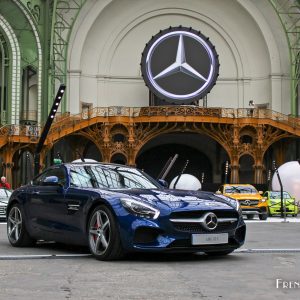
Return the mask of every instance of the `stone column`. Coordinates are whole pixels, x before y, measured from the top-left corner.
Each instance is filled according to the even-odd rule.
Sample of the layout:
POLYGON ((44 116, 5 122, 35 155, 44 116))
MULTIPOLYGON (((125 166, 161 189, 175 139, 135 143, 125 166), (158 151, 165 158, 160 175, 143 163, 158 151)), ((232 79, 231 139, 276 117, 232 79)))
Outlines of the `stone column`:
POLYGON ((254 183, 257 184, 263 184, 264 182, 263 174, 264 168, 264 166, 260 163, 258 164, 256 164, 253 166, 254 170, 254 183))
POLYGON ((230 183, 239 183, 239 173, 240 165, 237 163, 233 163, 235 164, 231 164, 230 169, 231 167, 231 174, 230 183))

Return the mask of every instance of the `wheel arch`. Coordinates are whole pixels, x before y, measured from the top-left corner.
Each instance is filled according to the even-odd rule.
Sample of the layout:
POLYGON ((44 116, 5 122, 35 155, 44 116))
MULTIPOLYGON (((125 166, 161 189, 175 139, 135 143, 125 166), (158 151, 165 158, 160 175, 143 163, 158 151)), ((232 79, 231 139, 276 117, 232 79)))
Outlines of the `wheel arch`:
POLYGON ((103 198, 99 197, 94 200, 91 206, 90 206, 86 215, 85 226, 85 231, 89 230, 88 229, 88 222, 92 213, 95 208, 96 207, 100 205, 104 205, 111 211, 115 218, 116 218, 116 214, 110 202, 103 198))
POLYGON ((15 199, 12 200, 8 203, 6 211, 6 215, 8 218, 8 214, 12 206, 17 203, 18 204, 20 204, 20 201, 19 200, 15 198, 15 199))

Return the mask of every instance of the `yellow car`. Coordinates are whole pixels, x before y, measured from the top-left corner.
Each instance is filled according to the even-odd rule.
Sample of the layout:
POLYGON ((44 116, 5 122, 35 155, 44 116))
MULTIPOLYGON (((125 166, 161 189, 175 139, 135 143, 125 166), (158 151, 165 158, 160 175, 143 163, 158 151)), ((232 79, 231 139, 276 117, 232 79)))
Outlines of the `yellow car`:
POLYGON ((258 192, 255 187, 249 184, 223 184, 216 193, 222 194, 231 198, 238 200, 241 206, 243 215, 246 215, 248 219, 253 219, 255 215, 258 215, 260 220, 266 220, 268 216, 268 204, 266 198, 262 197, 262 191, 258 192))

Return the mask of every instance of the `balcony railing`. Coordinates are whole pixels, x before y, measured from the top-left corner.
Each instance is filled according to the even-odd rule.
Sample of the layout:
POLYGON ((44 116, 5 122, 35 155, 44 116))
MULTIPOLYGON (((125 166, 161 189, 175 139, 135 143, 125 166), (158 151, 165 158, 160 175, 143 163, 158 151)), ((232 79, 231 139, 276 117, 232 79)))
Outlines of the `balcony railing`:
MULTIPOLYGON (((88 111, 85 111, 79 114, 73 115, 66 114, 58 116, 51 128, 50 133, 53 129, 55 131, 75 125, 82 121, 89 120, 98 117, 128 117, 132 118, 166 116, 201 116, 205 117, 239 119, 243 118, 258 119, 268 119, 293 127, 291 128, 300 129, 300 118, 290 116, 267 109, 247 108, 243 109, 223 108, 206 108, 195 106, 164 106, 142 107, 129 107, 115 106, 113 107, 98 107, 88 111)), ((40 126, 18 125, 7 125, 0 128, 0 135, 20 135, 38 137, 41 131, 40 126)))

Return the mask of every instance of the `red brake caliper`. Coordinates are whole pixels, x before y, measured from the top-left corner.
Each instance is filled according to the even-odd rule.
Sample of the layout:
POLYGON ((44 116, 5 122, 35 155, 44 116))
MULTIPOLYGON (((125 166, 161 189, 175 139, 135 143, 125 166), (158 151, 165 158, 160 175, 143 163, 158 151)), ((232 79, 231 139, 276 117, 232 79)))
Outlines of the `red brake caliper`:
MULTIPOLYGON (((97 230, 99 226, 97 222, 97 219, 94 226, 95 230, 97 230)), ((95 242, 96 242, 97 236, 97 234, 94 234, 93 237, 95 242)))

